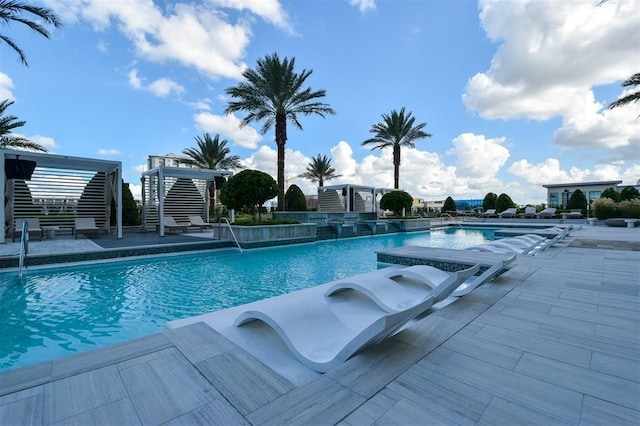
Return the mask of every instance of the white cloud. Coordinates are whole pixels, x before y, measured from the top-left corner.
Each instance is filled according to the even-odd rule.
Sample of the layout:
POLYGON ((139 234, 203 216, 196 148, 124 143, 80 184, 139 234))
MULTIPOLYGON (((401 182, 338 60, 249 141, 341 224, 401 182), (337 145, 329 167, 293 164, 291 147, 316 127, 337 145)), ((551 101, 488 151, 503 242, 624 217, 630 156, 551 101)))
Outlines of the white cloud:
POLYGON ((147 164, 141 164, 133 167, 134 171, 139 172, 137 173, 142 173, 146 171, 147 171, 147 164))
POLYGON ((97 152, 98 155, 107 156, 118 156, 122 153, 119 150, 115 149, 99 149, 97 152))
POLYGON ((244 10, 292 33, 293 31, 287 21, 287 17, 279 2, 275 0, 214 0, 197 4, 191 3, 167 3, 165 10, 149 0, 108 1, 98 0, 46 0, 46 4, 62 17, 65 22, 87 21, 98 31, 103 31, 114 25, 132 43, 138 57, 155 63, 175 62, 189 68, 193 68, 213 79, 223 77, 239 79, 246 66, 242 59, 245 55, 251 34, 250 19, 240 19, 234 24, 230 23, 226 14, 221 11, 220 7, 244 10))
POLYGON ((171 93, 180 94, 184 93, 185 91, 184 87, 170 79, 164 78, 156 80, 148 85, 147 89, 151 92, 160 97, 165 97, 171 93))
POLYGON ((137 200, 142 200, 142 185, 140 184, 135 184, 129 183, 129 188, 131 192, 134 199, 137 200))
POLYGON ((104 53, 106 53, 108 52, 109 44, 105 41, 100 39, 96 45, 96 47, 100 52, 104 53))
POLYGON ((361 13, 363 14, 371 10, 375 10, 376 8, 375 0, 349 0, 349 4, 358 8, 361 13))
POLYGON ((45 147, 50 151, 58 147, 54 139, 51 137, 39 135, 34 135, 26 138, 33 142, 37 143, 45 147))
POLYGON ((253 128, 249 126, 240 127, 241 121, 234 114, 221 116, 207 112, 202 112, 195 115, 194 119, 199 128, 207 132, 214 133, 218 133, 225 138, 230 140, 233 144, 246 148, 256 148, 259 142, 262 138, 258 132, 253 128))
POLYGON ((6 74, 0 72, 0 99, 15 100, 12 90, 14 86, 12 79, 6 74))
POLYGON ((145 84, 146 79, 139 76, 137 69, 133 69, 128 74, 128 82, 130 86, 137 90, 143 90, 148 91, 159 97, 165 97, 173 93, 177 95, 184 93, 185 91, 184 87, 172 80, 167 78, 160 78, 146 85, 145 84))
POLYGON ((490 119, 522 119, 547 120, 554 117, 562 116, 562 127, 554 134, 554 142, 562 148, 573 150, 585 148, 616 149, 608 157, 615 159, 629 158, 631 154, 638 160, 638 121, 630 120, 629 116, 640 113, 640 105, 623 112, 603 110, 604 106, 594 98, 593 88, 600 85, 613 84, 627 78, 640 68, 637 41, 640 36, 640 1, 622 0, 607 2, 597 6, 597 1, 569 0, 558 3, 552 0, 482 0, 480 4, 482 25, 490 40, 501 43, 488 71, 477 74, 469 80, 463 100, 467 107, 490 119))

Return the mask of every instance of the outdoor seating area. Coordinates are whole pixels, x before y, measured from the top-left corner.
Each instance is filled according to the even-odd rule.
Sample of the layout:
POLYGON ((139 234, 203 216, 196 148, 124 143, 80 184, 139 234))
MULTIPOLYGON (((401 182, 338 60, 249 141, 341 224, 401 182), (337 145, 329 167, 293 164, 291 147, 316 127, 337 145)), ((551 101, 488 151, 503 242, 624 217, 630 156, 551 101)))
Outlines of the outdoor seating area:
POLYGON ((72 229, 72 235, 77 239, 79 234, 87 234, 94 235, 99 238, 100 230, 96 225, 95 219, 92 217, 76 217, 74 226, 72 229))

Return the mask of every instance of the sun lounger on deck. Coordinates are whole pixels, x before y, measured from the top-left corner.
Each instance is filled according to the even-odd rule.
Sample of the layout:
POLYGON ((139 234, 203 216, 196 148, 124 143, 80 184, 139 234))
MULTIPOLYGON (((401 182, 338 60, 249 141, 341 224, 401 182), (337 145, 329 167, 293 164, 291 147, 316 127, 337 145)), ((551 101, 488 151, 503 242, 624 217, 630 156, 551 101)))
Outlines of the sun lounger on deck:
POLYGON ((234 325, 239 327, 257 320, 264 322, 276 332, 291 352, 301 363, 318 372, 326 372, 367 348, 379 343, 396 332, 408 322, 431 307, 433 299, 427 298, 422 302, 407 309, 390 314, 380 310, 380 315, 367 324, 355 329, 346 325, 343 318, 337 315, 324 300, 314 299, 307 300, 302 303, 297 299, 262 305, 259 309, 246 311, 236 318, 234 325))
POLYGON ((513 218, 517 217, 517 209, 515 208, 508 208, 499 214, 499 218, 513 218))
POLYGON ((186 233, 190 224, 188 223, 180 223, 176 222, 174 218, 171 216, 164 216, 163 218, 163 222, 165 229, 167 229, 171 232, 175 232, 176 230, 181 231, 186 233))
POLYGON ((496 213, 496 209, 487 209, 487 210, 479 215, 479 217, 497 217, 496 213))
POLYGON ((43 235, 43 230, 41 227, 39 218, 25 218, 23 219, 16 219, 14 222, 14 228, 11 240, 15 242, 15 238, 22 235, 23 222, 27 222, 28 229, 28 233, 29 237, 36 236, 42 241, 43 235))
POLYGON ((523 218, 535 218, 536 216, 536 209, 535 207, 527 206, 527 208, 526 206, 523 214, 521 214, 522 219, 523 218))
POLYGON ((206 229, 211 229, 213 228, 213 224, 205 222, 204 221, 201 216, 189 216, 188 218, 191 225, 192 226, 201 228, 200 229, 200 231, 204 231, 206 229))
POLYGON ((94 217, 77 217, 74 221, 74 226, 72 229, 72 233, 77 240, 78 234, 94 234, 99 237, 99 229, 96 225, 94 217))
POLYGON ((556 208, 547 208, 537 213, 536 214, 536 218, 551 218, 555 216, 556 208))

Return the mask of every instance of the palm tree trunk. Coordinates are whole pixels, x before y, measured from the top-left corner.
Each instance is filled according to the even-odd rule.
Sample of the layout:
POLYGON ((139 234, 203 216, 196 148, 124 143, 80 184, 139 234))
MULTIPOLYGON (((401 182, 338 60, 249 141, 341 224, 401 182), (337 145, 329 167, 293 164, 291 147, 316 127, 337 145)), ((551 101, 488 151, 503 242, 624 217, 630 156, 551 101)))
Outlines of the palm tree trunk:
POLYGON ((285 147, 287 139, 286 128, 286 115, 282 114, 276 115, 275 135, 277 147, 277 181, 279 190, 277 211, 285 211, 285 175, 284 171, 285 167, 285 147))
POLYGON ((399 189, 399 178, 400 156, 400 147, 399 145, 395 145, 393 149, 393 153, 394 175, 394 189, 399 189))

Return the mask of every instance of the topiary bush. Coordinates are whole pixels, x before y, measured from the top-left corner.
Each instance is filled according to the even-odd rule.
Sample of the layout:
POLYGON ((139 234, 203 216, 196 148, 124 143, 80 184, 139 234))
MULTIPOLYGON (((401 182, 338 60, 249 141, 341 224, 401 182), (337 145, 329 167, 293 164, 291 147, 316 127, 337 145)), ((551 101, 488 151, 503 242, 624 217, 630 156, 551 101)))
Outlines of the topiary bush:
POLYGON ((637 199, 640 198, 640 191, 634 187, 632 186, 628 186, 623 188, 620 192, 620 201, 637 199))
POLYGON ((498 213, 502 212, 510 208, 517 207, 510 197, 507 194, 503 193, 497 197, 495 204, 495 208, 498 213))
POLYGON ((497 195, 494 193, 490 192, 485 195, 485 196, 483 200, 483 206, 482 204, 483 211, 485 211, 489 209, 495 209, 496 207, 496 203, 497 195))
POLYGON ((410 211, 413 202, 413 197, 405 191, 393 191, 383 195, 380 201, 380 208, 393 211, 395 216, 402 216, 402 209, 410 211))
POLYGON ((261 221, 261 207, 266 201, 276 197, 279 193, 279 189, 277 183, 269 174, 256 170, 244 170, 229 179, 222 188, 220 194, 220 200, 229 209, 244 210, 253 214, 257 209, 258 213, 258 221, 261 221))
POLYGON ((457 212, 457 206, 455 202, 452 197, 448 196, 445 201, 442 208, 441 213, 450 212, 457 212))
POLYGON ((285 194, 285 211, 307 211, 307 205, 305 196, 301 189, 297 185, 293 184, 288 188, 285 194))
POLYGON ((567 203, 567 209, 579 209, 583 210, 586 209, 587 202, 586 197, 580 189, 576 189, 571 196, 567 203))
POLYGON ((599 198, 608 198, 614 201, 620 201, 620 194, 613 188, 611 187, 606 189, 601 193, 601 197, 599 198))

